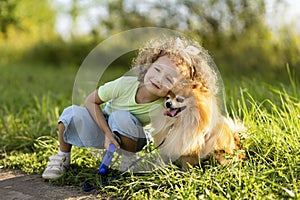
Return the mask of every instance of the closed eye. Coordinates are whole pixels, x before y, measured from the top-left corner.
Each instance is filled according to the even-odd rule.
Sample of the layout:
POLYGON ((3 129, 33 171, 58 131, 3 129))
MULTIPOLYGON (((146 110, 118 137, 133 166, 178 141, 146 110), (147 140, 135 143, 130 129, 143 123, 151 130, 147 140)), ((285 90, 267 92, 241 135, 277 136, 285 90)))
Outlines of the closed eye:
POLYGON ((169 83, 173 84, 173 82, 172 78, 168 77, 166 78, 169 83))
POLYGON ((154 69, 158 72, 162 71, 159 69, 160 68, 155 67, 154 69))
POLYGON ((177 102, 182 103, 184 102, 184 98, 180 97, 177 97, 176 100, 177 102))

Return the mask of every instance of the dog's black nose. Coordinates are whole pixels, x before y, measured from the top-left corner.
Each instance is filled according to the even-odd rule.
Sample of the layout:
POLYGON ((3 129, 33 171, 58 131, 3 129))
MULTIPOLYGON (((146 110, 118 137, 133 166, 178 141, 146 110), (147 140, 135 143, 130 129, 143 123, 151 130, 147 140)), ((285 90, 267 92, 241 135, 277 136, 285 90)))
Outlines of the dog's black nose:
POLYGON ((171 102, 166 102, 165 104, 167 108, 171 108, 172 104, 171 102))

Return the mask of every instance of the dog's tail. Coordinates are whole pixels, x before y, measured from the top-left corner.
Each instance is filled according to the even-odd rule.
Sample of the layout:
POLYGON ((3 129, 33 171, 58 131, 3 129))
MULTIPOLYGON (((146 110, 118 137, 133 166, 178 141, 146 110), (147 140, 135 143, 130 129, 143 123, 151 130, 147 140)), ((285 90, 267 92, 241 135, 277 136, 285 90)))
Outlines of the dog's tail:
POLYGON ((225 119, 225 123, 227 123, 227 124, 231 130, 234 134, 245 135, 245 134, 247 130, 247 129, 244 124, 244 123, 239 120, 233 119, 229 117, 226 117, 225 119))
MULTIPOLYGON (((234 140, 234 142, 236 146, 236 150, 242 150, 244 149, 241 144, 241 140, 243 140, 247 138, 247 133, 246 135, 247 130, 246 125, 245 127, 244 123, 239 120, 233 119, 229 117, 226 117, 225 122, 231 130, 233 134, 234 140)), ((247 156, 246 155, 243 151, 236 155, 241 159, 243 159, 247 156)))

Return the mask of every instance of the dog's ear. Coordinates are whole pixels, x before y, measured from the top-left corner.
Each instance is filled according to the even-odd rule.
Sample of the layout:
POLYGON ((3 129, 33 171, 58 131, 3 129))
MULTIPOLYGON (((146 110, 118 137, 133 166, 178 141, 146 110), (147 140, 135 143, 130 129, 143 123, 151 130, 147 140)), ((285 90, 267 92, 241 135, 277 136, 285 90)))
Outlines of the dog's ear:
POLYGON ((200 82, 193 82, 191 83, 191 87, 194 91, 194 89, 197 89, 203 92, 208 92, 209 91, 207 87, 203 84, 200 82))
POLYGON ((197 89, 200 88, 200 83, 198 82, 192 82, 190 86, 192 90, 193 89, 197 89))
POLYGON ((170 90, 167 95, 167 98, 174 98, 175 97, 175 93, 171 90, 170 90))
POLYGON ((190 86, 192 89, 192 90, 199 89, 202 87, 202 83, 194 81, 194 82, 191 83, 190 86))

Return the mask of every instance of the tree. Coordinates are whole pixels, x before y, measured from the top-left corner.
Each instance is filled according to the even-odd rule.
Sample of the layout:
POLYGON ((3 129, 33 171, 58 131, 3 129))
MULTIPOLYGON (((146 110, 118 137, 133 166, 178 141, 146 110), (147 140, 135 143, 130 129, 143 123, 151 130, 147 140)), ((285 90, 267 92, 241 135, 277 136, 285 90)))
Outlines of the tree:
POLYGON ((17 1, 15 0, 0 0, 0 34, 3 34, 6 39, 7 35, 7 31, 9 26, 13 26, 18 27, 19 21, 15 13, 17 5, 17 1))
POLYGON ((117 0, 115 1, 108 1, 107 6, 108 13, 108 17, 99 19, 99 22, 100 28, 94 30, 96 30, 101 33, 101 32, 112 33, 130 29, 134 28, 151 26, 155 26, 155 23, 154 23, 152 18, 139 12, 138 6, 141 4, 136 1, 129 3, 131 4, 127 3, 122 0, 117 0), (129 5, 131 5, 129 8, 128 4, 129 5))
POLYGON ((195 35, 199 39, 207 42, 209 41, 215 43, 212 45, 220 45, 222 38, 227 37, 235 38, 249 30, 257 28, 257 30, 265 26, 266 0, 257 0, 253 1, 243 0, 215 0, 211 1, 201 0, 187 0, 183 1, 179 0, 174 0, 143 2, 135 0, 129 0, 125 1, 119 0, 109 1, 105 4, 109 15, 105 18, 99 18, 99 28, 95 26, 95 29, 105 32, 111 33, 138 27, 151 26, 156 26, 174 29, 195 35))
POLYGON ((47 0, 32 0, 28 1, 8 0, 0 0, 0 34, 4 35, 4 39, 9 39, 9 37, 14 37, 24 35, 28 35, 32 37, 36 37, 45 38, 55 34, 55 13, 47 0))

